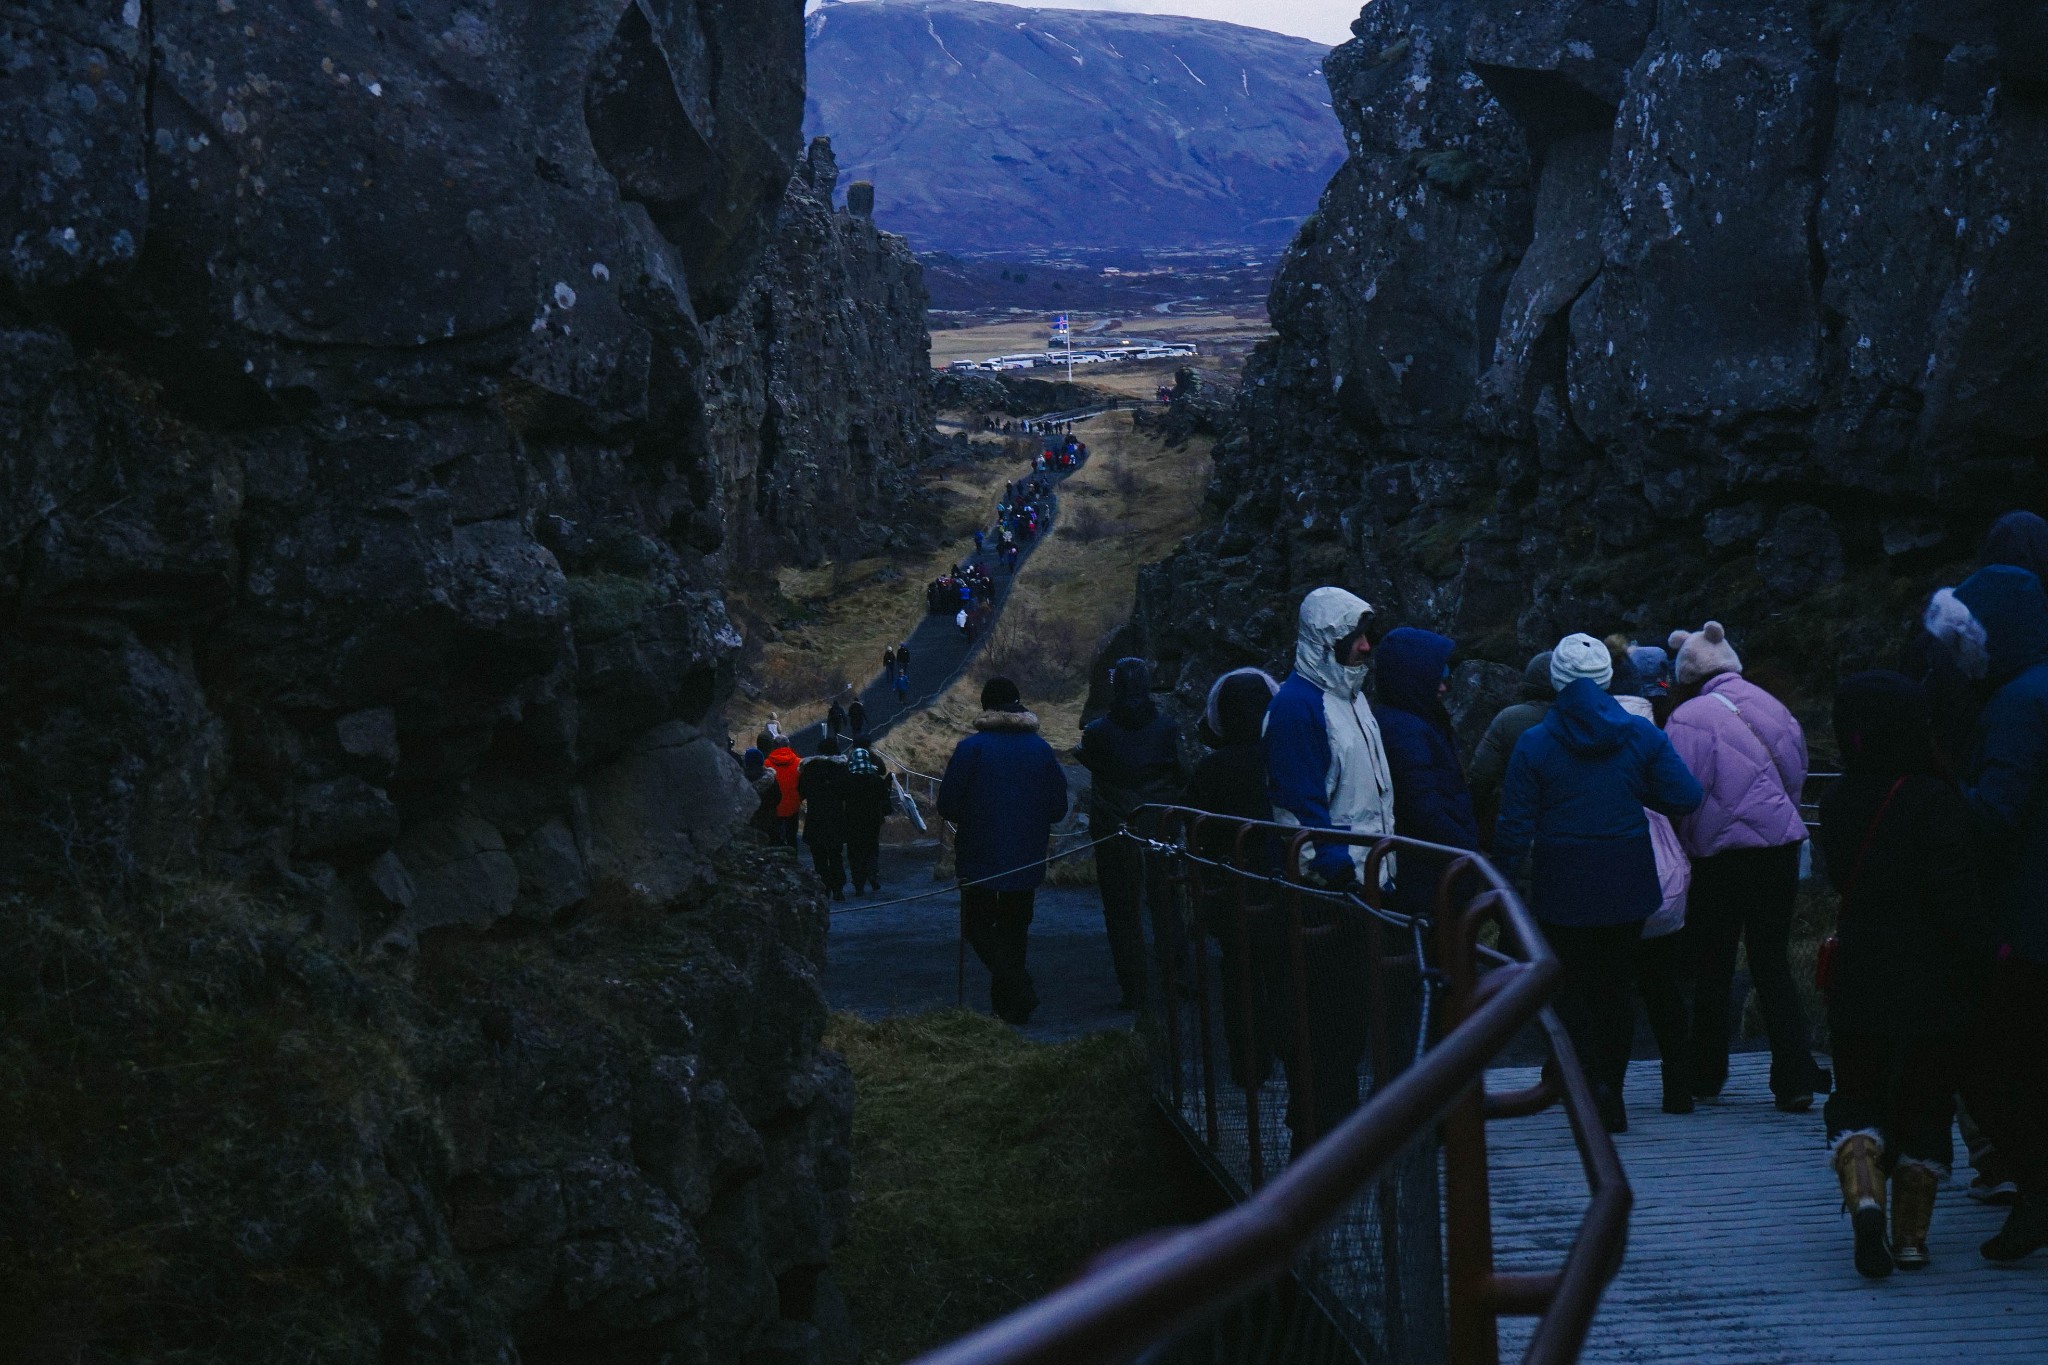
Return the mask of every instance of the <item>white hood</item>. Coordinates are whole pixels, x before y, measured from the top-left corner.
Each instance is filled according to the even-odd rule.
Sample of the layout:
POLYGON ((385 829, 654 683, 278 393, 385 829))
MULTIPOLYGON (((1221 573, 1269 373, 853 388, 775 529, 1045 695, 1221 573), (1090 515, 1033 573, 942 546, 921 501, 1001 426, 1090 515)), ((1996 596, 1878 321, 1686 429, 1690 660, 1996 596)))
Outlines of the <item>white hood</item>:
POLYGON ((1347 701, 1358 696, 1367 670, 1363 665, 1353 667, 1341 665, 1333 653, 1333 645, 1355 630, 1361 616, 1371 611, 1370 605, 1358 596, 1337 586, 1317 588, 1304 597, 1299 610, 1294 670, 1328 694, 1347 701))

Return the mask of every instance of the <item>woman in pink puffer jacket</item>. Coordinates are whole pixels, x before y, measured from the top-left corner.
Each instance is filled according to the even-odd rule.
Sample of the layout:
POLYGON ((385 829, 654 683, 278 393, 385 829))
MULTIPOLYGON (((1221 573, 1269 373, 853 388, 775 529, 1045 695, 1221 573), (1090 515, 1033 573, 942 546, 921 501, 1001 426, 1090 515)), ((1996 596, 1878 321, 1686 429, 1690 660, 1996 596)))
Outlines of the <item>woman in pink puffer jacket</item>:
POLYGON ((1675 678, 1680 691, 1697 693, 1671 713, 1666 735, 1706 792, 1702 806, 1676 826, 1694 865, 1687 919, 1697 979, 1692 1037, 1694 1094, 1704 1098, 1717 1096, 1727 1079, 1732 983, 1738 947, 1746 941, 1750 974, 1759 999, 1772 1051, 1771 1086, 1778 1108, 1796 1113, 1811 1108, 1813 1092, 1826 1092, 1830 1080, 1808 1051, 1806 1022, 1789 966, 1788 947, 1805 829, 1797 803, 1806 778, 1807 754, 1802 728, 1786 708, 1766 691, 1741 677, 1742 664, 1719 622, 1709 620, 1699 632, 1674 632, 1675 678))

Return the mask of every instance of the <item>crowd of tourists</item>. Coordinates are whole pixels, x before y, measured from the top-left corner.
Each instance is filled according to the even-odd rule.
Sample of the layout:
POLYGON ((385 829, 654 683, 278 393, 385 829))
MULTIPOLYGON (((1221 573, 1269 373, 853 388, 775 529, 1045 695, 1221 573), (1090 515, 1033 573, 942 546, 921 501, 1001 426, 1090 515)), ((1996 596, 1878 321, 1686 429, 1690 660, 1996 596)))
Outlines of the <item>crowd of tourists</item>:
MULTIPOLYGON (((1076 758, 1092 773, 1092 832, 1116 831, 1143 805, 1179 801, 1216 814, 1482 851, 1519 884, 1564 970, 1557 1006, 1609 1131, 1627 1131, 1623 1090, 1640 996, 1659 1058, 1663 1110, 1684 1115, 1728 1086, 1737 961, 1745 961, 1770 1046, 1769 1086, 1778 1109, 1806 1113, 1817 1097, 1864 1274, 1925 1266, 1936 1192, 1949 1173, 1952 1129, 1960 1122, 1976 1168, 1971 1194, 2012 1208, 1983 1256, 2014 1261, 2048 1244, 2048 602, 2048 522, 2017 512, 1997 523, 1978 572, 1934 596, 1897 670, 1859 672, 1840 681, 1831 718, 1844 769, 1819 802, 1817 863, 1839 895, 1838 927, 1814 971, 1827 1007, 1833 1073, 1814 1057, 1789 951, 1807 844, 1807 736, 1787 705, 1750 677, 1728 631, 1716 620, 1652 643, 1573 632, 1527 663, 1521 698, 1495 716, 1466 765, 1445 705, 1454 641, 1412 626, 1380 632, 1369 604, 1341 587, 1316 588, 1301 602, 1293 667, 1283 681, 1244 667, 1215 680, 1200 727, 1206 754, 1189 769, 1178 724, 1155 703, 1143 660, 1115 664, 1109 712, 1086 727, 1076 758)), ((947 772, 939 809, 960 826, 960 870, 968 912, 968 937, 992 972, 996 1012, 1021 1022, 1034 1002, 1023 944, 1051 827, 1068 805, 1055 757, 1010 683, 997 679, 947 772)), ((1277 1061, 1287 1072, 1297 1151, 1355 1108, 1365 1042, 1363 917, 1345 896, 1306 899, 1307 928, 1318 934, 1298 1000, 1272 916, 1253 915, 1248 947, 1218 933, 1227 999, 1253 998, 1250 1021, 1225 1011, 1233 1078, 1257 1084, 1277 1061), (1298 1014, 1311 1022, 1306 1057, 1287 1042, 1298 1014)), ((1319 888, 1365 895, 1395 912, 1432 909, 1445 857, 1409 852, 1371 863, 1367 843, 1309 840, 1297 876, 1319 888)), ((1108 944, 1126 1008, 1146 992, 1142 845, 1117 837, 1094 849, 1108 944)), ((1277 860, 1277 842, 1239 846, 1220 824, 1203 856, 1277 860)), ((1198 897, 1196 930, 1217 933, 1223 896, 1198 897)), ((1176 916, 1154 913, 1155 935, 1180 936, 1176 916)))
POLYGON ((759 801, 752 824, 773 844, 809 849, 813 866, 833 901, 845 901, 850 883, 854 896, 880 891, 879 848, 881 829, 893 803, 894 789, 886 767, 867 732, 864 704, 834 700, 814 756, 803 758, 774 722, 762 731, 740 760, 759 801))

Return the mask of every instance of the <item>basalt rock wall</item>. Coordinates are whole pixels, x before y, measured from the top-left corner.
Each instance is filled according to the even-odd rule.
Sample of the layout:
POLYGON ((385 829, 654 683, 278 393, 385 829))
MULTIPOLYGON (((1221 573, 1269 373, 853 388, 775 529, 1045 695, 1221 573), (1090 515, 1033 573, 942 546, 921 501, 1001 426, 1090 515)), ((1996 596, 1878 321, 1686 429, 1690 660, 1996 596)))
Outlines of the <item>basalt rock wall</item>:
POLYGON ((737 307, 710 326, 712 386, 707 405, 710 443, 723 472, 730 559, 737 568, 788 559, 809 564, 871 550, 888 517, 913 499, 912 472, 930 452, 934 416, 922 270, 903 238, 877 229, 870 215, 833 205, 839 174, 829 140, 815 137, 788 186, 759 274, 737 307))
POLYGON ((1812 696, 1839 667, 1888 661, 1928 584, 1967 561, 1992 515, 2043 501, 2048 333, 2031 301, 2048 266, 2048 92, 2036 60, 2048 28, 2040 4, 1675 0, 1376 0, 1325 66, 1350 155, 1286 257, 1270 299, 1277 337, 1252 357, 1236 412, 1240 431, 1216 449, 1215 524, 1144 583, 1139 622, 1189 692, 1231 663, 1284 661, 1299 593, 1324 581, 1358 588, 1389 617, 1446 630, 1485 657, 1515 663, 1570 630, 1630 631, 1649 641, 1713 614, 1812 696))
POLYGON ((268 1355, 267 1302, 325 1303, 344 1324, 309 1359, 833 1359, 847 1347, 824 1263, 842 1223, 846 1073, 818 1044, 823 910, 805 883, 726 847, 753 802, 726 750, 719 710, 742 642, 720 599, 728 574, 783 554, 817 555, 878 502, 926 423, 921 284, 902 245, 830 206, 826 149, 799 163, 803 21, 795 0, 126 4, 12 6, 0 30, 0 878, 11 1032, 46 1042, 7 1053, 9 1226, 45 1230, 9 1292, 45 1291, 34 1324, 53 1359, 197 1349, 223 1320, 242 1324, 229 1355, 268 1355), (319 1096, 266 1087, 217 1098, 190 1142, 118 1058, 163 1036, 268 1018, 284 1000, 315 1048, 369 1027, 364 1048, 330 1060, 319 1096), (61 1084, 133 1099, 123 1138, 42 1099, 71 1030, 98 1030, 113 1070, 61 1084), (263 1167, 266 1143, 308 1113, 334 1120, 291 1156, 334 1186, 320 1213, 273 1193, 316 1187, 263 1167), (135 1265, 94 1271, 84 1252, 140 1229, 135 1265), (199 963, 215 940, 254 958, 215 982, 199 963), (721 878, 764 882, 763 896, 704 910, 721 878), (222 1191, 212 1209, 151 1202, 198 1187, 222 1191), (205 1283, 227 1297, 184 1312, 179 1286, 205 1283), (190 922, 190 961, 152 939, 190 922))

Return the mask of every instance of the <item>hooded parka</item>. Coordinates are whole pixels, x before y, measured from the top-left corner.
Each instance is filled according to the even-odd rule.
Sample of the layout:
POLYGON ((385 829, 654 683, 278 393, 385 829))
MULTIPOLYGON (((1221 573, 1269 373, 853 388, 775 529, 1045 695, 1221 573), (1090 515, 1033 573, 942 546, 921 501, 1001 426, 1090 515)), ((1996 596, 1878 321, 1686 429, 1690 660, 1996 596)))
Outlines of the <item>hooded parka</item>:
MULTIPOLYGON (((1392 834, 1394 825, 1393 783, 1379 726, 1361 692, 1367 667, 1345 665, 1336 657, 1335 646, 1355 632, 1372 608, 1362 599, 1340 587, 1322 587, 1307 594, 1300 607, 1294 666, 1268 708, 1264 733, 1270 793, 1276 822, 1313 828, 1330 828, 1368 834, 1392 834)), ((1367 855, 1366 847, 1327 846, 1304 861, 1325 878, 1357 880, 1367 855)), ((1383 864, 1383 880, 1392 877, 1392 857, 1383 864)))

